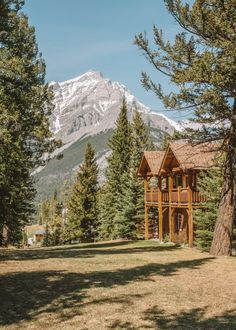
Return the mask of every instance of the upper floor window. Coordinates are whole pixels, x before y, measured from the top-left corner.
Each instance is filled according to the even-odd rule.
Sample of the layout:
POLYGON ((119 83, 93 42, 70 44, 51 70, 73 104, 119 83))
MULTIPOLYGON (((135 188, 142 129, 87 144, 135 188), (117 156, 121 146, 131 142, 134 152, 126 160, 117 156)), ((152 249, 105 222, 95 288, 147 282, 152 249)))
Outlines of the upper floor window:
POLYGON ((182 187, 183 187, 183 178, 181 174, 177 174, 173 176, 173 188, 182 187))
POLYGON ((162 177, 161 180, 161 189, 164 190, 168 190, 168 178, 166 177, 162 177))
POLYGON ((149 189, 157 189, 158 187, 158 177, 154 176, 155 177, 150 178, 149 183, 149 189))

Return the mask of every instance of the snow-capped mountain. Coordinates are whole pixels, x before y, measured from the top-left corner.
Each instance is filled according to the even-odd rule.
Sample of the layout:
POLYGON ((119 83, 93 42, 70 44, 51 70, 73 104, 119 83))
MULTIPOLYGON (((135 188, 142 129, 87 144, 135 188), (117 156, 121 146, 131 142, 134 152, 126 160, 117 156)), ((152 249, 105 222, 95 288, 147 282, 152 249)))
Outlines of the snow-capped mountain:
POLYGON ((154 142, 158 145, 162 142, 164 132, 171 134, 176 130, 181 130, 180 125, 162 114, 157 114, 138 100, 124 85, 104 78, 100 72, 90 71, 78 77, 64 82, 53 82, 50 84, 54 93, 54 100, 55 108, 53 113, 50 118, 50 124, 55 137, 61 139, 63 143, 62 148, 56 151, 55 154, 62 152, 64 157, 61 160, 53 159, 43 168, 38 169, 35 173, 37 181, 38 200, 51 195, 55 189, 60 191, 65 181, 70 181, 78 171, 79 166, 83 160, 85 148, 88 141, 91 142, 96 151, 97 162, 99 166, 100 180, 104 180, 104 173, 106 165, 106 158, 109 153, 108 141, 111 137, 120 109, 122 98, 125 97, 128 109, 128 116, 131 120, 133 111, 136 109, 141 113, 144 120, 148 126, 154 142))
POLYGON ((117 82, 113 82, 108 79, 104 79, 100 72, 90 71, 78 77, 61 83, 55 82, 51 83, 55 97, 54 99, 55 109, 50 121, 52 129, 57 138, 61 138, 64 144, 69 145, 82 137, 90 135, 94 135, 115 127, 115 123, 120 110, 121 100, 125 96, 129 111, 128 115, 130 119, 135 108, 142 113, 144 121, 150 126, 172 134, 174 129, 178 129, 178 124, 164 116, 151 111, 148 107, 144 105, 123 85, 117 82))

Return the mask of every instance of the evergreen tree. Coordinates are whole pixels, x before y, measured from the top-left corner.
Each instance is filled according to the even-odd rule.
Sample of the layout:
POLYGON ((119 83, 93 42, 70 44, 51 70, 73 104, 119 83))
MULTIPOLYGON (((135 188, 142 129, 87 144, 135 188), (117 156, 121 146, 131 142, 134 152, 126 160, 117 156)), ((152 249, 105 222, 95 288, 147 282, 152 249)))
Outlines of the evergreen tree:
POLYGON ((43 225, 49 222, 50 222, 51 218, 51 214, 50 210, 51 208, 50 203, 50 199, 45 199, 38 205, 37 216, 37 220, 38 224, 43 225))
POLYGON ((205 172, 199 177, 198 184, 199 190, 202 196, 206 197, 206 202, 204 203, 205 209, 197 209, 194 214, 194 221, 196 225, 196 236, 195 240, 198 248, 203 251, 209 251, 212 243, 213 235, 216 221, 217 217, 217 210, 219 205, 220 199, 220 195, 223 177, 222 169, 221 168, 217 169, 212 169, 209 171, 205 172))
POLYGON ((55 216, 49 225, 50 241, 50 245, 55 246, 61 244, 63 241, 62 237, 63 229, 63 219, 61 213, 56 213, 55 216))
POLYGON ((133 118, 132 125, 132 151, 131 155, 130 178, 131 181, 130 186, 130 190, 127 192, 130 193, 132 197, 130 199, 131 201, 132 213, 131 213, 136 225, 136 235, 143 237, 143 233, 144 213, 144 189, 143 180, 137 176, 137 171, 144 151, 150 151, 156 149, 149 135, 148 129, 146 125, 143 121, 141 115, 138 111, 135 111, 133 118))
POLYGON ((49 202, 49 213, 48 224, 50 236, 50 245, 54 246, 59 244, 62 243, 63 220, 62 213, 63 208, 63 204, 62 202, 58 200, 57 191, 55 190, 53 195, 49 202))
POLYGON ((62 234, 64 223, 63 214, 62 216, 63 206, 63 202, 59 201, 58 199, 57 192, 55 191, 52 197, 43 201, 38 207, 38 215, 37 213, 38 222, 40 225, 44 225, 46 230, 45 237, 43 244, 43 246, 53 246, 62 243, 62 234))
POLYGON ((88 143, 86 149, 85 154, 85 158, 83 163, 80 167, 75 184, 72 189, 71 194, 69 198, 68 205, 67 221, 63 235, 64 241, 71 241, 79 238, 81 242, 90 242, 95 240, 97 235, 98 209, 97 203, 98 187, 98 167, 95 158, 95 152, 90 143, 88 143))
POLYGON ((51 246, 51 237, 48 224, 46 223, 45 229, 45 233, 43 241, 43 244, 41 244, 45 247, 47 247, 51 246))
POLYGON ((119 116, 116 123, 116 128, 110 141, 108 142, 111 149, 111 154, 108 158, 108 165, 106 173, 106 183, 104 187, 100 202, 100 236, 104 239, 129 238, 132 235, 135 224, 131 217, 132 211, 130 208, 130 196, 128 192, 130 188, 130 173, 131 151, 131 128, 127 116, 127 106, 124 98, 123 99, 119 116))
POLYGON ((135 43, 143 52, 148 61, 161 73, 168 77, 172 83, 177 84, 177 91, 165 96, 160 84, 156 84, 146 73, 142 73, 142 83, 145 89, 153 91, 163 102, 166 108, 173 109, 181 109, 194 111, 196 120, 203 124, 203 128, 193 134, 193 138, 201 142, 220 140, 224 141, 220 149, 227 153, 222 190, 211 253, 215 255, 231 255, 232 243, 233 222, 236 211, 236 97, 235 89, 236 59, 235 45, 236 41, 236 19, 235 0, 195 0, 192 5, 178 0, 166 0, 165 2, 168 10, 184 31, 176 34, 174 42, 164 40, 162 31, 153 26, 155 49, 151 48, 148 40, 145 35, 141 33, 135 37, 135 43))
POLYGON ((132 166, 131 166, 135 172, 136 171, 140 163, 141 158, 144 151, 149 150, 147 151, 155 150, 155 146, 152 141, 147 127, 143 120, 142 119, 141 114, 136 110, 133 117, 132 124, 132 158, 132 166))
POLYGON ((0 5, 0 197, 0 245, 2 244, 4 227, 7 232, 7 243, 15 243, 21 239, 21 229, 28 221, 34 210, 33 200, 35 195, 34 183, 31 174, 34 168, 42 163, 42 153, 50 153, 57 144, 54 140, 49 129, 48 117, 52 109, 52 94, 48 86, 44 84, 45 70, 44 62, 38 53, 35 37, 34 28, 29 26, 27 17, 20 11, 24 2, 19 0, 1 0, 0 5))

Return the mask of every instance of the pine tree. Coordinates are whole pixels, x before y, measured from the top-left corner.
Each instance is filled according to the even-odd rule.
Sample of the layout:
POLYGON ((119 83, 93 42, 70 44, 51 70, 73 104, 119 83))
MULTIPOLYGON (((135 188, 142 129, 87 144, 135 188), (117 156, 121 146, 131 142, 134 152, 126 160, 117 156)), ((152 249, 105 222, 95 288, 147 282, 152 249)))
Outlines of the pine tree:
POLYGON ((212 169, 209 171, 203 172, 199 178, 198 185, 201 195, 205 197, 207 201, 204 203, 205 209, 197 209, 194 214, 194 220, 196 227, 196 236, 195 240, 198 248, 202 251, 209 251, 212 243, 214 230, 217 217, 217 210, 219 205, 220 199, 220 195, 223 177, 222 168, 212 169))
POLYGON ((62 235, 63 231, 63 219, 61 214, 60 213, 56 213, 55 216, 49 225, 50 239, 50 245, 55 246, 56 246, 63 243, 62 235))
POLYGON ((135 222, 136 226, 136 235, 143 237, 143 229, 142 229, 144 221, 144 191, 143 180, 138 177, 136 173, 142 157, 143 151, 150 151, 156 149, 149 135, 148 129, 146 125, 143 121, 141 115, 137 110, 134 113, 132 124, 132 151, 131 156, 130 177, 131 181, 130 186, 130 193, 132 197, 130 197, 131 201, 132 209, 132 216, 135 222))
POLYGON ((164 40, 162 31, 154 25, 153 29, 155 49, 152 49, 146 35, 141 33, 135 37, 135 43, 143 52, 145 56, 158 72, 168 77, 177 87, 177 91, 165 96, 160 84, 156 84, 146 73, 142 73, 142 83, 145 89, 153 91, 163 102, 166 108, 173 109, 181 109, 194 111, 196 120, 203 124, 203 128, 193 134, 193 138, 201 142, 219 140, 223 141, 220 149, 226 152, 226 156, 223 184, 217 219, 211 251, 215 255, 230 255, 232 248, 233 221, 236 213, 236 98, 235 90, 236 58, 235 46, 236 40, 236 19, 235 0, 195 0, 192 5, 178 0, 166 0, 165 2, 168 10, 183 30, 183 32, 177 33, 173 42, 164 40))
POLYGON ((155 150, 155 147, 150 137, 150 135, 148 129, 146 125, 142 119, 141 114, 136 110, 134 113, 132 121, 132 166, 133 170, 137 171, 137 167, 139 166, 142 155, 145 150, 152 151, 150 150, 155 150))
POLYGON ((130 210, 130 197, 127 195, 130 188, 130 173, 131 151, 131 128, 127 116, 127 107, 125 99, 123 99, 119 116, 116 123, 116 128, 110 141, 108 142, 111 149, 111 154, 108 158, 108 165, 106 173, 106 183, 104 187, 100 202, 100 236, 104 239, 129 238, 134 229, 132 229, 135 225, 130 214, 133 210, 130 210))
POLYGON ((50 203, 51 203, 50 199, 45 199, 38 205, 37 216, 37 220, 38 224, 43 225, 50 222, 51 220, 51 213, 50 211, 51 207, 50 203))
POLYGON ((63 229, 64 221, 62 213, 63 209, 63 202, 59 200, 57 195, 57 191, 55 191, 52 197, 44 200, 43 202, 39 204, 38 208, 37 217, 38 223, 45 226, 46 233, 45 234, 45 238, 43 244, 45 246, 54 246, 62 243, 62 233, 63 229))
POLYGON ((90 242, 95 240, 97 235, 98 209, 97 203, 98 195, 98 167, 95 158, 95 152, 90 143, 88 143, 86 149, 85 154, 85 158, 83 163, 80 167, 75 184, 72 189, 71 195, 70 195, 68 203, 67 222, 65 228, 63 237, 65 241, 70 241, 78 239, 82 242, 90 242))
POLYGON ((45 247, 47 247, 51 246, 51 237, 48 224, 46 223, 45 229, 45 233, 42 245, 45 247))
POLYGON ((24 2, 19 0, 1 0, 0 5, 0 108, 0 224, 0 246, 2 242, 3 227, 7 230, 7 243, 15 243, 21 239, 21 229, 29 220, 34 211, 33 200, 35 196, 34 180, 31 174, 34 168, 42 163, 42 154, 51 152, 58 145, 52 138, 52 134, 49 129, 48 117, 52 109, 52 94, 48 86, 44 83, 45 71, 45 64, 38 52, 35 37, 34 28, 29 26, 27 17, 20 11, 24 2))
POLYGON ((63 208, 63 204, 62 202, 58 200, 57 191, 55 190, 53 195, 51 199, 49 201, 49 212, 48 225, 50 236, 50 245, 54 246, 62 243, 63 220, 62 212, 63 208))

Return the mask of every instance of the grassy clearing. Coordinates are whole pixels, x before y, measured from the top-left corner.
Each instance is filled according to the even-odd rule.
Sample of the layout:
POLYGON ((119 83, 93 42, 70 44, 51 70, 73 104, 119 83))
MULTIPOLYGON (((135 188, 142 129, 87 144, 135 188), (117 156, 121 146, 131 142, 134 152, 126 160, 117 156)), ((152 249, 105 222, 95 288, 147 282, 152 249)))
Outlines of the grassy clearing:
POLYGON ((0 250, 0 328, 7 329, 100 329, 236 329, 236 258, 213 258, 209 255, 193 250, 171 246, 161 245, 153 241, 143 242, 112 242, 69 246, 46 249, 22 250, 0 250))

